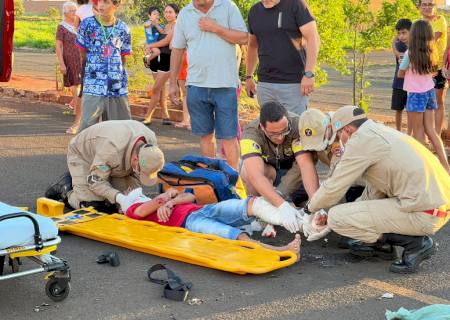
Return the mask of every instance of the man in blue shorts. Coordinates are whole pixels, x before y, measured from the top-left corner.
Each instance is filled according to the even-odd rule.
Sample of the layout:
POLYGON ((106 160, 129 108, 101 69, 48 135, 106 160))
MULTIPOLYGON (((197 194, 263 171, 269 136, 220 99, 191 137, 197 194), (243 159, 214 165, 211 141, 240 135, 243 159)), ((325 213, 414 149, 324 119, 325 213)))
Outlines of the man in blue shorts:
POLYGON ((191 125, 193 134, 199 136, 202 156, 215 157, 215 137, 222 140, 227 162, 237 170, 239 159, 239 145, 237 140, 238 126, 238 111, 236 91, 238 84, 238 78, 236 60, 236 44, 246 44, 248 35, 245 23, 237 6, 229 0, 194 0, 180 11, 173 39, 170 72, 170 94, 172 102, 179 104, 179 90, 177 84, 177 78, 182 61, 184 49, 187 49, 188 68, 186 81, 188 109, 191 117, 191 125))

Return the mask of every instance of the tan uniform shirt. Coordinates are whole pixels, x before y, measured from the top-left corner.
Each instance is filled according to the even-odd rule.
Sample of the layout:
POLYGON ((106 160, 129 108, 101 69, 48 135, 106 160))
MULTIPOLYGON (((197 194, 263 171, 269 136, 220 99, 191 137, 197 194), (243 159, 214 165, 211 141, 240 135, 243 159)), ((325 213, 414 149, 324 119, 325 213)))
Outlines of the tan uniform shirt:
POLYGON ((287 169, 291 168, 297 155, 305 152, 302 147, 298 142, 299 138, 298 127, 299 118, 290 114, 288 117, 291 129, 290 133, 285 137, 283 143, 279 145, 277 145, 270 141, 258 124, 260 124, 259 118, 249 123, 244 130, 242 138, 240 142, 241 152, 241 156, 243 160, 255 156, 261 157, 265 163, 273 166, 276 170, 283 169, 287 169))
POLYGON ((343 196, 349 187, 359 178, 363 178, 367 185, 371 198, 396 198, 403 212, 415 212, 433 209, 446 205, 448 210, 450 203, 450 177, 434 155, 422 145, 413 138, 381 124, 368 120, 355 132, 346 144, 345 151, 330 178, 326 180, 312 198, 308 208, 313 212, 323 208, 327 209, 336 204, 343 196))
MULTIPOLYGON (((83 173, 86 177, 89 188, 92 192, 107 199, 112 203, 115 203, 115 197, 119 191, 113 188, 110 183, 110 178, 132 176, 134 171, 131 167, 131 153, 134 145, 140 139, 147 143, 157 144, 156 137, 154 132, 138 121, 130 120, 114 120, 99 123, 84 130, 70 141, 68 156, 68 165, 78 165, 80 159, 88 165, 83 173)), ((137 185, 141 184, 136 180, 137 185)))

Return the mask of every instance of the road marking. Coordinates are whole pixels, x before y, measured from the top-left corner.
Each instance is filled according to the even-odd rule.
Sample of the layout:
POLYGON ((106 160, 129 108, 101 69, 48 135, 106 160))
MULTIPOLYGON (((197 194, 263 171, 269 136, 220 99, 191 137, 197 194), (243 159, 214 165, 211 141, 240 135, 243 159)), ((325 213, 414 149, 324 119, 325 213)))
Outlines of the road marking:
POLYGON ((443 279, 448 279, 449 274, 444 272, 440 274, 416 275, 393 280, 391 283, 369 278, 364 278, 352 285, 330 288, 300 295, 286 297, 265 303, 249 306, 196 318, 196 320, 208 320, 212 319, 221 320, 227 320, 250 319, 254 320, 263 319, 271 319, 283 316, 296 315, 300 315, 307 312, 328 311, 360 303, 364 301, 379 299, 382 293, 389 292, 427 304, 450 304, 449 300, 430 295, 424 294, 401 286, 401 284, 407 285, 407 282, 414 280, 419 284, 421 289, 429 291, 440 288, 450 288, 449 283, 443 279), (428 276, 435 279, 440 285, 433 282, 427 281, 428 276))
POLYGON ((406 297, 415 300, 428 304, 450 304, 450 301, 442 298, 430 295, 425 294, 399 286, 387 283, 387 282, 377 280, 368 278, 366 278, 361 280, 361 283, 384 292, 388 292, 406 297))

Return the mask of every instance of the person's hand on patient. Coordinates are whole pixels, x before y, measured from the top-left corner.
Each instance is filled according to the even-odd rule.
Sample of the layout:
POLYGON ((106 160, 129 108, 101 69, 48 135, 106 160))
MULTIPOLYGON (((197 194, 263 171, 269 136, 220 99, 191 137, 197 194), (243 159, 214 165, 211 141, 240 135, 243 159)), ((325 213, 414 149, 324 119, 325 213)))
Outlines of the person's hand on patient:
POLYGON ((179 194, 178 190, 174 189, 175 188, 170 188, 165 192, 157 196, 155 199, 160 200, 164 204, 168 202, 170 200, 174 198, 179 194))
POLYGON ((165 222, 169 221, 171 215, 173 210, 174 205, 172 201, 169 201, 164 204, 157 210, 157 215, 159 223, 160 222, 165 222))
POLYGON ((327 213, 323 209, 311 215, 303 215, 303 232, 308 241, 314 241, 322 238, 328 234, 331 230, 327 223, 327 213))

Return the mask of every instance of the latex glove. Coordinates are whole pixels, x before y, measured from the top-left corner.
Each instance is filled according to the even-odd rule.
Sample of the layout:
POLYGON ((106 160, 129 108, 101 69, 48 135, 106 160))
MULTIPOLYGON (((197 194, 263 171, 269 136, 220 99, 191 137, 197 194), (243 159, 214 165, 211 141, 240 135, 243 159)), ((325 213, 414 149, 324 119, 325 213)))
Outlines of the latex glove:
POLYGON ((314 228, 312 224, 314 217, 314 215, 309 215, 305 214, 303 217, 303 223, 302 230, 303 228, 303 233, 305 236, 307 238, 315 232, 314 228))
POLYGON ((313 233, 307 237, 307 241, 315 241, 324 237, 330 232, 331 232, 331 228, 327 226, 322 226, 322 227, 318 229, 313 233))
POLYGON ((285 201, 278 209, 280 213, 282 225, 289 231, 292 233, 296 233, 301 228, 298 224, 297 217, 297 210, 293 207, 287 202, 285 201))
POLYGON ((273 225, 269 224, 268 223, 262 233, 262 236, 265 237, 276 237, 276 231, 273 225))
POLYGON ((328 234, 331 230, 326 223, 327 219, 326 218, 327 214, 324 210, 320 210, 314 214, 304 217, 305 218, 303 226, 303 232, 308 241, 314 241, 322 238, 328 234))

